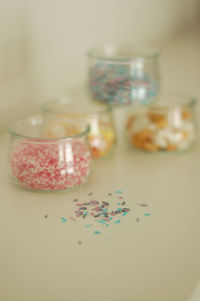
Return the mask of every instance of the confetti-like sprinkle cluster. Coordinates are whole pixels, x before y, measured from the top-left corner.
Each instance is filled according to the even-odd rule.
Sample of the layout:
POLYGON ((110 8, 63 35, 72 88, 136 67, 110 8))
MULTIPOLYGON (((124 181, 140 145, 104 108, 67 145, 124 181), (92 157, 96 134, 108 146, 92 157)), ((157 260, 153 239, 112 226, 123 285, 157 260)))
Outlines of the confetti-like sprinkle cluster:
POLYGON ((100 62, 98 62, 91 67, 89 73, 89 86, 92 94, 95 99, 113 105, 136 104, 148 104, 154 101, 155 96, 158 90, 158 83, 154 80, 147 74, 141 75, 139 77, 138 71, 132 68, 131 64, 117 64, 115 63, 111 64, 100 62))
POLYGON ((81 185, 87 181, 90 171, 90 166, 91 156, 85 144, 80 141, 71 142, 47 143, 41 143, 33 142, 35 143, 21 142, 16 144, 10 155, 10 164, 12 176, 24 188, 36 190, 60 190, 71 189, 81 185))
MULTIPOLYGON (((91 198, 94 198, 92 191, 88 193, 89 200, 82 201, 77 198, 73 200, 74 206, 74 211, 73 216, 65 217, 61 216, 61 222, 66 223, 69 219, 73 222, 80 222, 86 229, 91 229, 93 234, 98 235, 105 231, 112 225, 118 225, 124 222, 124 217, 132 210, 127 206, 128 202, 124 196, 122 190, 117 190, 113 193, 110 192, 106 194, 106 199, 104 196, 103 200, 91 200, 91 198)), ((135 204, 139 207, 142 207, 142 211, 141 209, 140 212, 144 217, 149 217, 153 214, 148 210, 147 212, 146 210, 149 205, 147 202, 142 201, 135 204)), ((143 218, 138 216, 137 216, 135 220, 138 223, 143 218)), ((81 245, 83 241, 79 240, 77 244, 81 245)), ((48 215, 44 215, 44 219, 48 217, 48 215)))
MULTIPOLYGON (((109 227, 110 223, 112 223, 119 224, 120 222, 119 216, 126 216, 131 209, 123 206, 127 205, 126 204, 126 201, 118 202, 116 207, 116 204, 114 209, 113 207, 113 203, 111 203, 107 201, 100 201, 92 200, 88 202, 79 203, 75 204, 79 207, 77 208, 79 209, 75 210, 75 214, 76 218, 80 218, 85 219, 88 217, 92 217, 95 222, 105 225, 107 227, 109 227)), ((92 225, 87 223, 86 228, 88 228, 92 225)))

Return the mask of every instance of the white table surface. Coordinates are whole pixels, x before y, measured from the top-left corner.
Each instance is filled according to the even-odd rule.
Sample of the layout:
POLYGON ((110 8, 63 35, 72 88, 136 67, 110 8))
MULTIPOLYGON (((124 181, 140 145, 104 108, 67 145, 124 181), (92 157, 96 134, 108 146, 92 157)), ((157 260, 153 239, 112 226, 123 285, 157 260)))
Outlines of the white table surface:
MULTIPOLYGON (((179 155, 152 155, 130 150, 121 138, 114 153, 110 158, 94 161, 94 171, 90 181, 83 189, 75 192, 59 193, 37 193, 25 191, 10 183, 7 173, 8 134, 3 134, 0 139, 0 155, 1 159, 0 180, 0 294, 0 301, 49 301, 62 300, 77 301, 81 300, 88 301, 116 301, 120 300, 133 301, 187 301, 200 280, 200 201, 199 197, 200 177, 200 145, 199 141, 192 151, 179 155), (69 217, 75 208, 74 197, 83 200, 88 200, 88 193, 93 192, 93 198, 98 200, 105 199, 106 193, 113 192, 112 200, 116 199, 114 191, 121 189, 132 211, 118 225, 114 224, 107 228, 102 226, 86 229, 84 221, 74 222, 68 219, 66 223, 61 223, 61 216, 69 217), (143 216, 147 209, 136 205, 140 200, 149 202, 148 211, 153 214, 148 217, 143 216), (97 236, 92 232, 98 228, 103 232, 97 236), (136 222, 136 217, 140 217, 140 221, 136 222), (47 213, 49 218, 43 218, 47 213), (81 246, 76 242, 82 241, 81 246)), ((164 86, 174 88, 188 92, 200 97, 200 39, 197 33, 173 43, 166 48, 162 60, 162 69, 164 86)), ((119 110, 115 115, 120 121, 119 110)))

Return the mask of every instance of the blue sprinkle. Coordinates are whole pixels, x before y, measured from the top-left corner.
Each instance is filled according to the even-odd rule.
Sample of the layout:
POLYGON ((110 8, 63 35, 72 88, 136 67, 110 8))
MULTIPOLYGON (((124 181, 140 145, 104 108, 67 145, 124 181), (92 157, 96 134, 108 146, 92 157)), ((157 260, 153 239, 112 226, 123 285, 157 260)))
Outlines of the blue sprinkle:
POLYGON ((104 226, 109 227, 109 224, 107 223, 104 224, 106 225, 104 226))
POLYGON ((151 216, 151 213, 144 213, 144 216, 151 216))
POLYGON ((115 223, 118 224, 120 223, 120 220, 116 220, 115 223))
POLYGON ((120 208, 116 209, 119 211, 122 211, 122 209, 120 208))
POLYGON ((90 228, 91 226, 91 224, 89 224, 85 225, 86 228, 90 228))
POLYGON ((112 220, 112 217, 109 217, 109 220, 112 220))
POLYGON ((98 231, 94 231, 94 234, 100 234, 102 232, 98 231))
POLYGON ((102 220, 99 220, 97 221, 103 224, 105 223, 105 220, 101 219, 102 220))
POLYGON ((122 204, 120 202, 116 204, 119 206, 122 204))
POLYGON ((88 214, 88 212, 86 210, 84 213, 84 216, 87 216, 88 214))
POLYGON ((122 190, 116 190, 115 193, 120 194, 124 193, 123 192, 122 190))
POLYGON ((122 215, 123 216, 127 215, 128 212, 125 211, 122 215))
POLYGON ((64 223, 68 220, 66 218, 62 217, 61 218, 62 222, 64 223))

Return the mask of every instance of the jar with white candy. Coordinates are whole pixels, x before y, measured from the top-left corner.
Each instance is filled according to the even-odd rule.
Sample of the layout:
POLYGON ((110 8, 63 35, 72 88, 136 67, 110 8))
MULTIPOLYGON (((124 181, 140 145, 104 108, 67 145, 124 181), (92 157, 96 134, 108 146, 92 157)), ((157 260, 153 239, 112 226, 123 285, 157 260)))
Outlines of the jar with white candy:
POLYGON ((130 113, 130 109, 126 123, 126 130, 127 136, 132 146, 145 151, 156 152, 165 152, 180 151, 188 149, 193 145, 195 138, 194 106, 196 102, 193 98, 173 93, 161 93, 158 98, 155 106, 142 109, 134 110, 130 113))

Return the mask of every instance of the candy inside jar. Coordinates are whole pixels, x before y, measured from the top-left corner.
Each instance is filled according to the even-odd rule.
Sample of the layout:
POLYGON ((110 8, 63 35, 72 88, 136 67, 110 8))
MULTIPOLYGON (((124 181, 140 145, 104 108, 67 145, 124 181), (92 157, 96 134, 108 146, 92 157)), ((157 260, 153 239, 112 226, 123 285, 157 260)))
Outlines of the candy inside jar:
POLYGON ((138 110, 128 115, 128 118, 126 124, 126 130, 128 138, 132 146, 145 151, 154 152, 169 152, 186 150, 191 147, 195 139, 195 130, 193 108, 195 101, 193 100, 187 100, 187 98, 171 94, 161 95, 160 98, 160 105, 158 106, 148 108, 144 110, 138 110))
POLYGON ((47 130, 48 137, 54 137, 56 128, 62 127, 62 121, 59 122, 59 119, 83 120, 90 125, 90 131, 88 136, 89 142, 90 147, 93 158, 99 158, 104 157, 110 154, 115 144, 116 136, 112 115, 111 107, 103 105, 99 105, 88 101, 89 97, 86 93, 75 92, 54 100, 49 101, 43 105, 42 110, 45 115, 49 115, 57 119, 57 125, 54 123, 51 124, 47 130))
POLYGON ((10 164, 10 174, 12 181, 24 188, 38 191, 53 190, 70 190, 78 187, 87 182, 90 173, 91 165, 91 156, 87 141, 87 135, 89 131, 89 127, 85 124, 80 122, 63 121, 64 128, 69 128, 69 135, 63 135, 63 131, 62 127, 55 129, 56 133, 53 138, 49 138, 46 134, 48 126, 54 121, 45 119, 40 116, 36 116, 13 123, 9 128, 9 132, 11 136, 9 160, 10 164))
POLYGON ((152 51, 138 51, 130 47, 124 47, 106 46, 104 47, 94 49, 88 52, 89 64, 89 70, 88 74, 89 78, 89 87, 92 97, 96 100, 108 104, 116 106, 123 105, 132 104, 137 106, 150 104, 154 102, 159 89, 159 78, 158 63, 159 53, 152 51))

